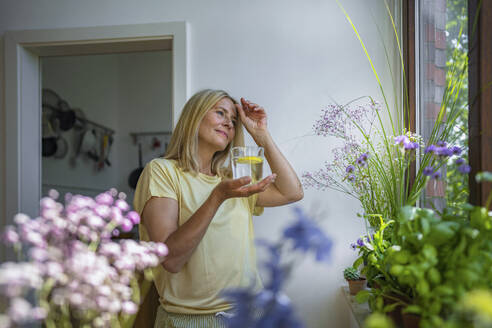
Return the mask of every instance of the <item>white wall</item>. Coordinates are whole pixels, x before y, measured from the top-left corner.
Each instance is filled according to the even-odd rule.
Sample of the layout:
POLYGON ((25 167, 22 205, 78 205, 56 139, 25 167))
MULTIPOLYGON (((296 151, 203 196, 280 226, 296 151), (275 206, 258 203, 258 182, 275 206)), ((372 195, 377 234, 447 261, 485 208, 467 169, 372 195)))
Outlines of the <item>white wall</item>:
MULTIPOLYGON (((114 130, 113 143, 109 155, 110 165, 98 170, 94 161, 81 154, 73 158, 79 133, 73 129, 60 133, 69 142, 69 153, 62 159, 51 157, 43 157, 42 165, 43 179, 43 196, 52 187, 63 193, 68 191, 88 195, 94 195, 113 187, 129 195, 128 201, 132 202, 133 191, 128 185, 128 178, 131 172, 138 167, 138 150, 129 132, 142 132, 171 131, 172 126, 171 115, 171 80, 172 68, 170 51, 151 52, 131 53, 108 55, 46 57, 42 59, 42 87, 52 89, 73 108, 80 108, 88 119, 114 130)), ((152 136, 138 138, 142 145, 142 159, 143 165, 151 159, 164 153, 165 141, 170 138, 163 136, 155 136, 163 142, 160 149, 151 149, 152 136)), ((102 132, 101 129, 88 124, 86 129, 102 132)))
MULTIPOLYGON (((319 168, 327 157, 332 144, 326 139, 311 136, 311 127, 323 107, 333 99, 344 102, 362 95, 371 95, 381 99, 372 71, 350 26, 334 0, 311 0, 297 1, 275 0, 264 1, 196 0, 173 1, 169 0, 135 2, 130 0, 110 1, 89 0, 83 1, 25 0, 4 2, 0 6, 0 37, 5 30, 54 28, 144 23, 185 20, 189 23, 190 81, 191 93, 206 87, 227 89, 233 96, 247 98, 264 106, 269 116, 269 129, 281 149, 298 173, 319 168)), ((331 262, 327 265, 315 265, 308 259, 298 267, 288 286, 287 291, 308 327, 345 327, 349 323, 347 309, 340 294, 340 286, 343 282, 342 269, 356 259, 348 245, 363 232, 363 224, 355 215, 359 208, 358 203, 344 195, 334 192, 321 192, 306 189, 304 199, 297 204, 312 213, 318 213, 323 226, 335 243, 331 262)), ((386 61, 375 22, 381 25, 384 39, 389 42, 390 28, 386 18, 384 2, 379 0, 358 1, 352 0, 341 0, 360 31, 372 56, 383 81, 390 82, 386 67, 386 61)), ((255 222, 258 237, 276 239, 287 222, 293 218, 291 206, 267 209, 255 222)))

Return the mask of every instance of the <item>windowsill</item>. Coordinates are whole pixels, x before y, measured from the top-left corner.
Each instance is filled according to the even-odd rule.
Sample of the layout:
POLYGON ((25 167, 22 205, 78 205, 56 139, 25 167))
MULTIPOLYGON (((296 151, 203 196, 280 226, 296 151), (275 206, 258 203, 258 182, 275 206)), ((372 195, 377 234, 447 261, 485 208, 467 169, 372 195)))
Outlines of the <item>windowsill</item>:
POLYGON ((363 327, 365 319, 369 316, 371 312, 369 306, 367 302, 360 304, 356 301, 354 295, 350 295, 348 286, 341 286, 341 289, 343 296, 347 303, 359 327, 363 327))

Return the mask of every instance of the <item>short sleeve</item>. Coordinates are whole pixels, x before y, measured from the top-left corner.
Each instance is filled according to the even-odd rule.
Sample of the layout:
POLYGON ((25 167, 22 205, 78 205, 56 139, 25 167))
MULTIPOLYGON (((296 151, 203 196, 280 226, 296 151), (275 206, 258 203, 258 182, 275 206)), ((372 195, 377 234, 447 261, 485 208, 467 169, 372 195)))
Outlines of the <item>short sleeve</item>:
POLYGON ((257 206, 256 207, 256 203, 258 198, 258 193, 256 193, 248 197, 248 205, 250 210, 252 214, 256 216, 260 216, 263 213, 264 209, 263 207, 257 206))
POLYGON ((173 163, 168 160, 162 159, 154 159, 146 165, 138 181, 134 196, 134 209, 141 215, 147 201, 152 197, 166 197, 178 200, 179 196, 178 179, 177 173, 173 163))

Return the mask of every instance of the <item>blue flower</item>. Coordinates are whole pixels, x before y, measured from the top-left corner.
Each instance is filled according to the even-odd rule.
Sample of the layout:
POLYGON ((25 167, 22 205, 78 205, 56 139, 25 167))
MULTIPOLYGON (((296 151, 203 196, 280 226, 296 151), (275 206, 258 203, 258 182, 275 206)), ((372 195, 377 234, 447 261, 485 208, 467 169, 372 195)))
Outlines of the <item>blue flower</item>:
POLYGON ((453 154, 454 155, 460 155, 462 151, 462 149, 458 146, 453 146, 452 148, 451 146, 451 150, 453 154))
POLYGON ((463 164, 458 167, 458 171, 462 174, 467 174, 471 171, 471 167, 470 166, 466 164, 463 164))
POLYGON ((357 245, 360 247, 364 247, 365 245, 364 241, 361 239, 363 238, 359 238, 357 241, 357 245))
POLYGON ((246 288, 238 288, 226 290, 221 293, 233 306, 234 312, 232 317, 224 318, 224 320, 227 326, 230 327, 246 328, 255 327, 255 322, 256 320, 254 314, 256 306, 255 306, 257 294, 253 292, 253 286, 246 288))
POLYGON ((357 249, 357 245, 355 243, 351 243, 350 245, 351 249, 355 251, 357 249))
POLYGON ((460 165, 465 163, 465 160, 463 158, 460 158, 456 159, 455 163, 456 165, 460 165))
POLYGON ((437 141, 436 144, 438 147, 446 147, 447 145, 448 144, 444 141, 437 141))
POLYGON ((394 138, 395 145, 399 145, 402 146, 411 141, 409 139, 406 135, 400 135, 394 138))
POLYGON ((368 153, 365 153, 361 154, 359 158, 363 160, 363 161, 367 161, 368 157, 369 159, 369 155, 368 153))
POLYGON ((426 147, 424 151, 425 155, 426 154, 430 152, 431 153, 435 153, 437 149, 438 148, 434 145, 429 145, 431 146, 426 147))
POLYGON ((291 239, 294 243, 294 249, 299 249, 304 252, 313 251, 316 256, 316 260, 320 261, 328 258, 332 246, 332 242, 319 228, 315 223, 304 214, 300 208, 295 208, 298 220, 292 225, 284 230, 283 236, 287 239, 291 239))
POLYGON ((444 157, 448 157, 453 155, 453 153, 451 149, 446 147, 438 147, 436 150, 436 154, 439 156, 444 157))
POLYGON ((431 166, 427 166, 423 171, 423 175, 427 176, 431 176, 434 172, 434 168, 431 166))
POLYGON ((347 179, 350 181, 354 181, 356 177, 354 176, 356 175, 349 175, 347 179))
POLYGON ((439 171, 435 171, 432 176, 433 178, 437 180, 437 179, 441 178, 441 173, 439 171))
POLYGON ((417 142, 413 142, 409 141, 409 142, 404 144, 404 149, 407 150, 411 150, 416 149, 420 146, 419 145, 417 142))
POLYGON ((259 308, 262 309, 262 315, 259 319, 254 327, 257 328, 263 328, 282 327, 303 328, 302 324, 295 314, 290 300, 284 293, 273 293, 268 290, 264 290, 259 294, 257 299, 259 308))
POLYGON ((348 165, 350 166, 347 166, 346 171, 348 173, 350 173, 354 171, 355 169, 356 168, 352 165, 348 165))

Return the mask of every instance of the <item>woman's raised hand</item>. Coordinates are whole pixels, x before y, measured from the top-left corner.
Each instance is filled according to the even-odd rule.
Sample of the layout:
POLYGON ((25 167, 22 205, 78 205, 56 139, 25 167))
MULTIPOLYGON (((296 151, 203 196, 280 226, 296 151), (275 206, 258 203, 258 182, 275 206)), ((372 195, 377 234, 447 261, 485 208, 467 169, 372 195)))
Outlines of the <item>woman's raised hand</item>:
POLYGON ((240 104, 236 104, 236 107, 242 122, 246 129, 252 136, 253 138, 258 137, 262 137, 262 135, 267 133, 267 116, 264 108, 243 98, 241 98, 240 104))
POLYGON ((247 186, 245 186, 251 182, 251 177, 244 177, 237 179, 232 179, 224 180, 217 185, 214 189, 212 193, 216 195, 220 202, 222 202, 229 198, 242 197, 247 197, 256 193, 262 192, 266 190, 270 184, 274 182, 277 175, 274 173, 255 184, 247 186))

